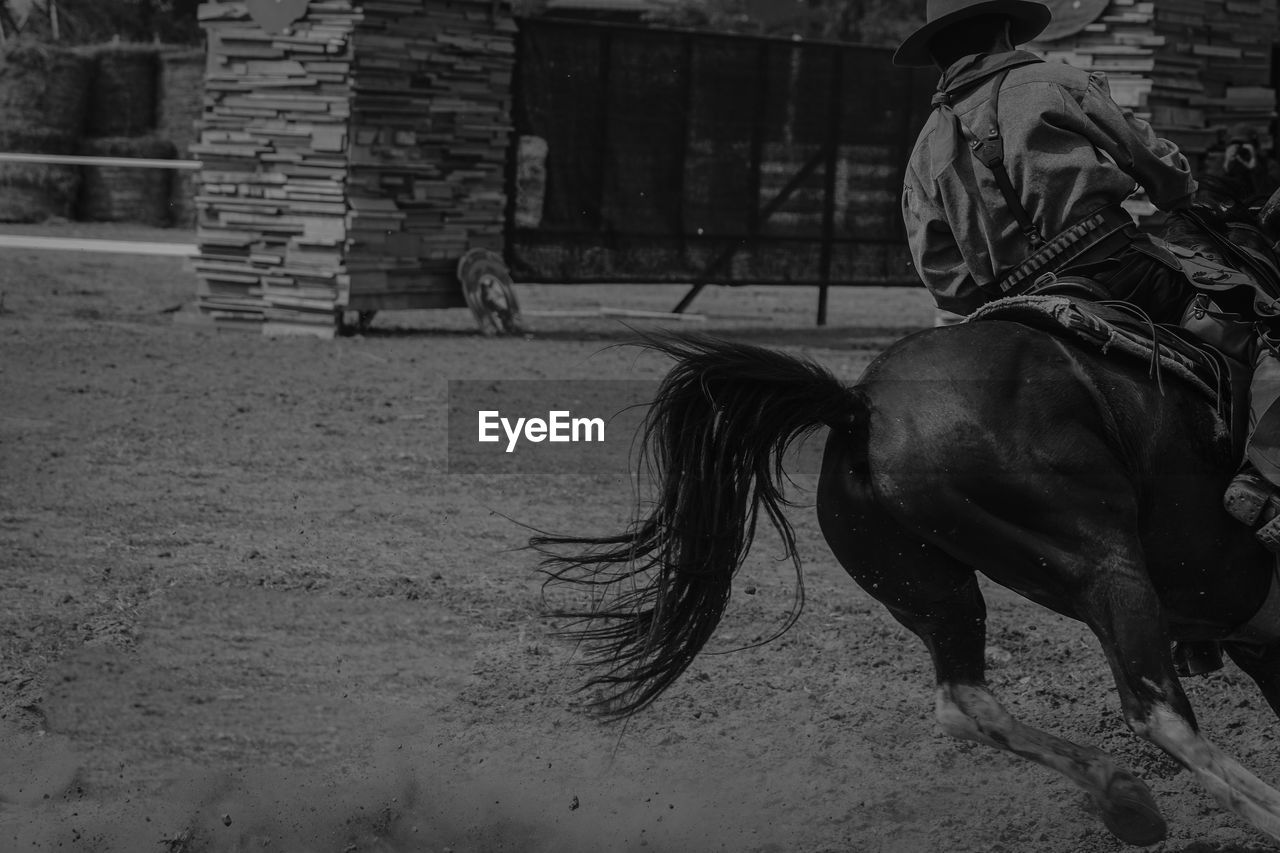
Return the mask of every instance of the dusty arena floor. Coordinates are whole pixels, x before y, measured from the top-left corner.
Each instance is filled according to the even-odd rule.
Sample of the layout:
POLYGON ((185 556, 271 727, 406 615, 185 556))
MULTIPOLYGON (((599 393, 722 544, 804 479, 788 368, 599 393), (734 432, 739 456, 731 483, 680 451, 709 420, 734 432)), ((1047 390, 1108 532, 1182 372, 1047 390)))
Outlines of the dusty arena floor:
MULTIPOLYGON (((554 309, 668 309, 684 288, 520 287, 532 334, 520 339, 482 339, 465 311, 384 313, 366 336, 327 341, 222 334, 180 322, 195 285, 178 260, 0 250, 0 851, 139 851, 456 851, 817 853, 821 851, 1118 851, 1079 791, 1046 770, 941 736, 932 717, 931 672, 922 646, 850 582, 823 545, 812 509, 812 477, 797 475, 795 522, 804 558, 809 605, 793 631, 754 650, 702 657, 666 697, 624 726, 601 724, 586 713, 572 649, 551 636, 525 526, 561 532, 612 533, 629 519, 628 481, 611 471, 553 476, 449 473, 445 445, 447 379, 657 379, 666 369, 660 358, 610 346, 631 334, 617 319, 539 316, 554 309)), ((1028 723, 1111 750, 1148 781, 1170 822, 1170 840, 1154 849, 1203 853, 1273 849, 1239 820, 1217 808, 1186 773, 1127 731, 1096 642, 1079 626, 989 588, 991 682, 1028 723)), ((730 334, 813 357, 851 379, 891 340, 933 319, 920 291, 833 290, 830 326, 813 327, 814 289, 708 290, 694 305, 707 319, 674 325, 730 334)), ((1277 721, 1244 677, 1232 668, 1187 684, 1206 732, 1266 779, 1280 781, 1277 721)), ((726 651, 768 635, 787 617, 794 578, 768 537, 757 543, 725 622, 712 645, 726 651)))

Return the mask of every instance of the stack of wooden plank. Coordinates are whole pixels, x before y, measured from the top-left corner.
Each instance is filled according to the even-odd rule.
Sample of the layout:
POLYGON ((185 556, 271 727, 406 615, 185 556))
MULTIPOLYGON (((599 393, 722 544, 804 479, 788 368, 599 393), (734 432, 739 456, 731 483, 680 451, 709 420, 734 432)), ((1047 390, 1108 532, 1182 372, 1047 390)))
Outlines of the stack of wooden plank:
POLYGON ((333 334, 335 311, 464 305, 454 270, 460 256, 471 247, 501 249, 515 25, 507 13, 475 0, 312 0, 305 15, 282 34, 268 34, 251 19, 243 2, 212 2, 199 7, 210 53, 201 141, 191 149, 205 164, 200 177, 197 270, 201 311, 218 323, 262 328, 267 334, 333 334))
POLYGON ((367 0, 362 4, 364 17, 354 36, 352 123, 354 134, 350 153, 348 235, 349 292, 352 304, 367 307, 426 307, 460 305, 455 270, 458 259, 471 247, 502 251, 515 31, 514 20, 489 0, 427 0, 396 0, 367 0))
POLYGON ((1157 57, 1167 40, 1154 29, 1154 1, 1114 0, 1107 7, 1100 18, 1072 35, 1050 42, 1036 43, 1030 46, 1051 61, 1062 61, 1074 66, 1105 72, 1110 82, 1113 96, 1120 105, 1142 112, 1146 112, 1153 84, 1152 76, 1157 57))
POLYGON ((1241 121, 1253 124, 1265 138, 1277 102, 1271 83, 1270 54, 1277 32, 1277 0, 1112 0, 1097 20, 1071 36, 1031 46, 1048 58, 1107 73, 1115 100, 1151 121, 1159 134, 1177 143, 1194 162, 1218 142, 1222 130, 1241 121))
POLYGON ((249 17, 244 2, 204 3, 199 11, 209 50, 201 140, 190 149, 203 162, 197 194, 199 255, 191 262, 199 278, 198 303, 202 313, 224 326, 243 325, 269 333, 305 332, 325 336, 333 334, 335 310, 341 303, 339 284, 345 235, 346 134, 350 111, 351 36, 360 14, 347 0, 310 3, 309 13, 286 33, 268 34, 249 17))
POLYGON ((1168 41, 1155 70, 1152 104, 1152 123, 1191 154, 1202 154, 1220 141, 1221 131, 1241 122, 1251 125, 1265 138, 1269 137, 1270 123, 1275 111, 1276 95, 1271 82, 1271 50, 1277 34, 1277 0, 1162 0, 1156 6, 1155 27, 1168 41))

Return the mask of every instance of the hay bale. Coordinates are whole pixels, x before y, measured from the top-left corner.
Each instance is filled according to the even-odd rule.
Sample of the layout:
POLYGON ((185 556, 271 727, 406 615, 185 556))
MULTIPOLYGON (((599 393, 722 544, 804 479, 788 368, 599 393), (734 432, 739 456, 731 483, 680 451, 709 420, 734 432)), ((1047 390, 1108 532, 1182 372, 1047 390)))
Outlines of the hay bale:
MULTIPOLYGON (((0 163, 0 222, 42 222, 53 217, 70 218, 81 179, 79 168, 73 166, 44 164, 0 163)), ((17 153, 72 154, 77 146, 73 137, 51 130, 4 128, 0 131, 0 150, 17 153)))
MULTIPOLYGON (((204 49, 181 48, 161 51, 159 58, 159 81, 157 95, 156 135, 172 142, 180 159, 193 159, 189 152, 190 146, 198 142, 204 109, 204 89, 207 58, 204 49)), ((174 227, 192 229, 197 225, 197 210, 194 199, 197 193, 198 176, 194 171, 173 172, 169 204, 169 220, 174 227)))
POLYGON ((199 186, 199 174, 191 171, 181 171, 173 173, 169 204, 169 224, 176 228, 195 229, 198 219, 198 210, 195 200, 199 186))
POLYGON ((75 138, 82 130, 93 64, 89 57, 80 52, 17 39, 9 43, 0 54, 0 127, 11 129, 36 129, 47 130, 66 137, 75 138))
POLYGON ((156 112, 157 64, 158 47, 151 44, 111 44, 90 49, 95 63, 89 93, 89 103, 85 118, 85 135, 96 138, 139 136, 150 133, 154 129, 156 112))
MULTIPOLYGON (((168 169, 106 166, 85 166, 84 171, 76 218, 89 221, 128 222, 158 226, 169 224, 170 184, 173 171, 168 169)), ((173 159, 175 151, 171 142, 154 136, 87 139, 80 143, 80 153, 91 156, 173 159)))
POLYGON ((198 124, 203 116, 203 109, 206 57, 203 49, 182 49, 162 51, 159 58, 159 78, 157 96, 156 134, 173 142, 180 158, 189 158, 189 146, 198 140, 198 124))

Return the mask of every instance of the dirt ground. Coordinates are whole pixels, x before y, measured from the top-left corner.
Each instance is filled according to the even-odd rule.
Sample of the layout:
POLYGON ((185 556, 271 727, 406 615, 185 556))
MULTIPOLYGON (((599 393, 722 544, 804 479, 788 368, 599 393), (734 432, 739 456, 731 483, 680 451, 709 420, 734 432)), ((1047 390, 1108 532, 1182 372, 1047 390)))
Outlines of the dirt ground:
MULTIPOLYGON (((618 319, 549 317, 543 311, 596 308, 669 309, 683 287, 519 287, 532 334, 522 339, 482 339, 464 310, 380 314, 367 336, 335 340, 265 339, 180 324, 195 285, 179 260, 0 249, 0 850, 143 851, 727 851, 1110 851, 1119 849, 1069 782, 1010 756, 945 738, 933 723, 930 669, 924 649, 842 573, 822 542, 811 506, 813 478, 798 474, 793 514, 805 563, 808 605, 794 630, 760 649, 702 656, 666 697, 624 726, 601 724, 584 711, 583 671, 541 610, 540 580, 523 525, 562 532, 614 533, 630 516, 625 473, 514 475, 450 473, 445 443, 447 379, 657 379, 664 362, 614 345, 631 334, 618 319)), ((991 683, 1024 721, 1112 751, 1150 784, 1171 824, 1162 851, 1254 851, 1274 849, 1208 798, 1185 772, 1126 731, 1097 645, 1084 629, 998 589, 989 588, 991 683)), ((815 289, 708 290, 694 305, 705 319, 673 325, 727 333, 815 358, 852 379, 891 339, 932 322, 922 292, 835 289, 827 328, 813 327, 815 289)), ((1187 683, 1205 731, 1264 778, 1280 782, 1275 719, 1246 679, 1233 668, 1187 683)), ((723 652, 770 634, 790 609, 793 577, 767 537, 755 549, 715 644, 723 652)))

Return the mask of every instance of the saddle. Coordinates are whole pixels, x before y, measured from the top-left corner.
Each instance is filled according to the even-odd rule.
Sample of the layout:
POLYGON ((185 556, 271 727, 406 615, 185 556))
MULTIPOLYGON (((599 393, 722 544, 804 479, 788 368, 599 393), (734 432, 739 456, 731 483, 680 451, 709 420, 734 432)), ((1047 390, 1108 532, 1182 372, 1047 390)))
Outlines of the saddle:
MULTIPOLYGON (((1068 292, 1007 297, 985 304, 966 319, 966 323, 999 320, 1016 322, 1046 332, 1109 357, 1145 363, 1152 379, 1160 384, 1166 375, 1193 386, 1213 407, 1225 435, 1230 437, 1234 458, 1242 458, 1248 431, 1250 368, 1177 326, 1152 323, 1140 309, 1126 302, 1096 300, 1089 289, 1090 281, 1079 280, 1077 293, 1068 292)), ((1071 284, 1061 278, 1059 284, 1071 284)))
POLYGON ((1225 308, 1239 315, 1273 322, 1280 314, 1280 260, 1268 239, 1256 224, 1225 214, 1216 214, 1210 209, 1199 206, 1172 213, 1162 238, 1153 241, 1184 274, 1197 290, 1208 295, 1225 308))

